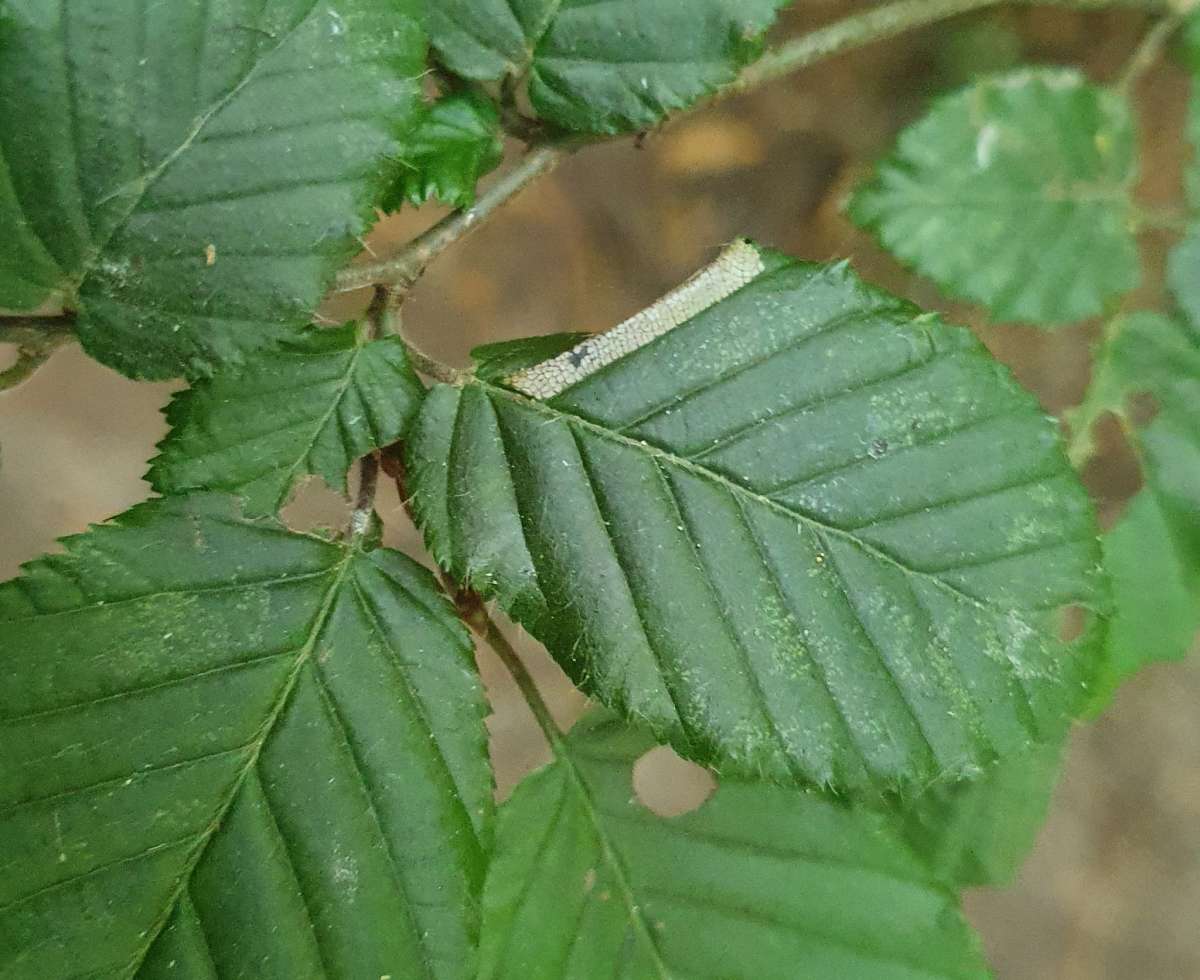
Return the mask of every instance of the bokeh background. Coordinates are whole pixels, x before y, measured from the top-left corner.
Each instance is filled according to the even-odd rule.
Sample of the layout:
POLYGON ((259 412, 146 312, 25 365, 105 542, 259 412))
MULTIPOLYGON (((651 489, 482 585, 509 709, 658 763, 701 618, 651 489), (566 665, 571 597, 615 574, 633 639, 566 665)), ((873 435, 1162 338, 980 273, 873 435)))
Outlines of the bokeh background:
MULTIPOLYGON (((1146 26, 1137 12, 1074 13, 1017 7, 960 19, 830 60, 761 91, 680 121, 638 145, 625 139, 585 150, 511 203, 499 217, 438 261, 405 305, 405 326, 421 347, 456 364, 478 343, 565 330, 602 330, 641 308, 710 259, 719 245, 743 234, 812 261, 848 257, 864 277, 972 327, 1052 413, 1077 403, 1086 385, 1095 322, 1047 331, 988 324, 976 309, 947 303, 933 287, 894 264, 839 214, 847 192, 933 94, 1020 62, 1077 64, 1099 81, 1115 77, 1146 26)), ((1101 720, 1073 736, 1062 781, 1035 849, 1012 888, 972 892, 966 902, 1000 978, 1183 980, 1200 977, 1200 664, 1194 654, 1187 662, 1148 668, 1127 685, 1101 720)), ((150 493, 140 477, 165 427, 160 412, 174 386, 131 383, 68 347, 20 389, 0 396, 0 579, 16 574, 20 563, 54 547, 54 539, 119 512, 150 493)), ((1181 134, 1188 79, 1168 61, 1149 73, 1137 91, 1144 151, 1140 196, 1151 205, 1177 202, 1185 153, 1181 134)), ((500 793, 547 756, 543 742, 499 666, 481 652, 481 664, 496 711, 490 723, 500 793)), ((1106 521, 1112 521, 1138 485, 1137 470, 1114 425, 1103 433, 1101 454, 1084 475, 1106 521)), ((663 754, 638 784, 671 806, 703 795, 703 778, 663 754)), ((535 644, 514 634, 565 723, 577 715, 585 703, 535 644)), ((288 509, 288 520, 298 527, 342 523, 346 505, 321 485, 308 485, 288 509)), ((369 244, 378 254, 395 247, 444 213, 432 206, 392 216, 378 227, 369 244)), ((1162 302, 1161 267, 1170 239, 1157 232, 1144 237, 1146 281, 1124 308, 1154 307, 1162 302)), ((846 0, 800 0, 780 25, 780 36, 803 31, 863 6, 846 0)), ((418 541, 390 487, 379 502, 390 544, 415 550, 418 541)), ((362 309, 366 297, 349 295, 324 311, 334 319, 362 309)))

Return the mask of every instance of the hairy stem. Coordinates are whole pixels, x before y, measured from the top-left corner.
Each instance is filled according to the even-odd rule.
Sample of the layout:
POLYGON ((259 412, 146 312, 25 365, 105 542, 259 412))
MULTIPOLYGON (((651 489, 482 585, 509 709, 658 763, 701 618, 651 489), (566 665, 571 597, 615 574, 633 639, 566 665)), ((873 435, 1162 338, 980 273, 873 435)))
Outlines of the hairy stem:
POLYGON ((997 6, 1005 0, 898 0, 892 3, 851 16, 787 42, 772 50, 746 68, 735 82, 719 93, 719 97, 743 93, 838 53, 888 38, 914 28, 931 24, 944 19, 984 8, 997 6))
POLYGON ((452 213, 410 242, 394 257, 350 267, 338 274, 336 285, 337 291, 348 291, 383 281, 403 291, 410 288, 420 277, 429 263, 450 246, 484 223, 497 209, 539 177, 553 170, 572 149, 567 145, 548 144, 533 148, 510 170, 478 198, 473 206, 452 213))
MULTIPOLYGON (((460 585, 446 572, 438 567, 437 575, 444 589, 453 602, 459 618, 495 652, 513 679, 538 724, 557 755, 564 756, 563 734, 530 674, 514 648, 491 617, 482 598, 475 592, 460 585)), ((416 520, 412 509, 406 481, 406 472, 401 444, 397 444, 382 451, 383 470, 395 481, 402 506, 416 525, 416 520)))
POLYGON ((464 372, 442 362, 427 354, 406 339, 403 339, 409 360, 414 370, 421 374, 447 384, 458 384, 463 380, 464 372))
POLYGON ((443 583, 450 591, 461 619, 495 652, 514 681, 540 728, 557 755, 562 756, 565 752, 562 742, 563 734, 528 670, 512 645, 488 612, 481 598, 475 593, 457 586, 448 576, 443 575, 443 583))
MULTIPOLYGON (((841 20, 780 45, 746 68, 738 78, 710 99, 680 114, 685 116, 725 97, 746 92, 830 56, 961 14, 999 5, 1007 0, 895 0, 880 7, 841 20)), ((400 290, 409 290, 438 255, 487 221, 505 203, 538 178, 553 171, 566 156, 583 145, 600 140, 581 140, 533 145, 527 154, 482 195, 473 206, 450 213, 391 257, 346 268, 338 274, 334 288, 341 293, 377 283, 387 283, 400 290)), ((1084 11, 1120 6, 1167 14, 1188 0, 1011 0, 1022 5, 1051 5, 1084 11)))
MULTIPOLYGON (((738 79, 720 95, 733 94, 750 90, 838 53, 881 40, 952 17, 1004 4, 1007 0, 899 0, 844 19, 783 44, 747 67, 738 79)), ((1048 5, 1083 10, 1123 6, 1155 12, 1166 12, 1171 9, 1170 0, 1015 0, 1023 6, 1048 5)))
POLYGON ((1181 12, 1165 17, 1153 26, 1144 36, 1123 70, 1115 86, 1116 90, 1123 95, 1128 96, 1146 71, 1151 68, 1158 59, 1172 34, 1182 26, 1186 18, 1181 12))

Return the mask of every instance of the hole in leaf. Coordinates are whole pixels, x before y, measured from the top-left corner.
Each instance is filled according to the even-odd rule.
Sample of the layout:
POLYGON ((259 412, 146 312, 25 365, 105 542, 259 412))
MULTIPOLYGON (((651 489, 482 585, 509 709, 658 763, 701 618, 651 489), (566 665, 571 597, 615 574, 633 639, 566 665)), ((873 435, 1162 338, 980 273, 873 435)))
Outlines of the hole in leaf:
POLYGON ((306 477, 300 481, 291 498, 280 511, 280 518, 287 527, 294 531, 334 536, 346 527, 352 507, 348 500, 317 477, 306 477))
POLYGON ((1070 604, 1060 607, 1057 611, 1057 631, 1060 638, 1064 643, 1071 643, 1081 638, 1089 628, 1092 614, 1090 610, 1078 604, 1070 604))
POLYGON ((682 758, 668 746, 658 746, 643 754, 633 766, 633 787, 638 801, 656 815, 667 818, 680 816, 698 808, 714 793, 717 783, 711 772, 696 764, 682 758))

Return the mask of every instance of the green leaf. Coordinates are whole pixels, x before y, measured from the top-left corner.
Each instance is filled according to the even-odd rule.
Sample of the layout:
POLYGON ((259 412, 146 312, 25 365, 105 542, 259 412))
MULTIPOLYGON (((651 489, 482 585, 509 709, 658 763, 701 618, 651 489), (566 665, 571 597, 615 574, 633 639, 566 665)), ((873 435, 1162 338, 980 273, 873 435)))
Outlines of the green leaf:
POLYGON ((591 335, 584 333, 562 333, 500 342, 478 346, 470 352, 475 375, 484 380, 497 380, 567 351, 576 346, 591 335))
POLYGON ((497 108, 491 101, 471 93, 460 93, 445 97, 435 102, 405 139, 403 168, 397 181, 384 201, 384 210, 397 211, 405 201, 418 206, 433 198, 461 209, 474 203, 476 184, 481 177, 496 167, 501 160, 503 149, 497 108))
POLYGON ((612 331, 505 380, 437 386, 426 399, 409 444, 409 477, 418 519, 433 554, 457 579, 494 598, 546 646, 578 685, 629 718, 643 720, 682 754, 730 773, 854 789, 976 774, 984 764, 1059 733, 1089 671, 1091 632, 1074 645, 1059 641, 1058 607, 1101 603, 1097 533, 1088 499, 1061 452, 1056 426, 970 335, 862 283, 845 267, 800 264, 742 241, 678 291, 612 331))
POLYGON ((1136 172, 1136 142, 1129 106, 1116 92, 1089 84, 1077 71, 1059 69, 1027 69, 985 79, 937 101, 929 113, 901 134, 896 149, 852 199, 848 213, 857 224, 873 232, 885 248, 952 295, 984 304, 999 319, 1050 325, 1072 322, 1101 313, 1107 301, 1136 287, 1140 275, 1130 195, 1136 172))
POLYGON ((1192 229, 1186 238, 1172 249, 1168 257, 1168 284, 1180 308, 1192 325, 1195 332, 1200 335, 1200 225, 1192 229))
POLYGON ((935 785, 902 806, 904 835, 909 844, 935 876, 953 889, 982 886, 1006 886, 1011 882, 1033 846, 1046 817, 1059 773, 1064 746, 1057 742, 1036 746, 1030 753, 1005 759, 977 781, 935 785))
POLYGON ((425 49, 412 0, 234 0, 224 3, 129 4, 120 0, 51 4, 38 0, 12 0, 0 12, 0 143, 6 165, 0 183, 0 307, 27 309, 57 299, 79 309, 78 332, 89 354, 129 375, 150 378, 203 373, 288 337, 306 324, 335 270, 356 251, 399 151, 397 138, 416 116, 425 49))
POLYGON ((1181 43, 1181 50, 1185 64, 1196 74, 1200 76, 1200 14, 1193 13, 1189 18, 1180 35, 1181 43))
POLYGON ((402 340, 391 337, 369 342, 365 332, 351 324, 334 329, 311 329, 279 351, 252 357, 241 371, 222 371, 174 397, 166 413, 171 429, 146 477, 156 491, 167 495, 198 489, 222 490, 241 495, 248 515, 273 514, 285 504, 297 480, 307 474, 319 474, 332 488, 346 491, 346 473, 355 459, 402 438, 415 415, 424 390, 410 367, 402 340))
POLYGON ((428 572, 396 552, 335 543, 240 519, 229 496, 200 495, 152 501, 65 543, 68 553, 30 563, 22 577, 0 585, 0 627, 5 635, 0 711, 5 757, 0 786, 0 974, 11 977, 121 976, 392 977, 462 978, 472 971, 491 799, 481 691, 467 638, 428 572))
POLYGON ((651 127, 671 111, 684 108, 734 80, 739 70, 761 53, 761 37, 784 0, 584 0, 445 0, 430 5, 425 16, 430 37, 445 64, 460 75, 481 81, 528 74, 530 99, 539 116, 568 129, 601 134, 651 127))
POLYGON ((833 804, 817 795, 755 783, 726 782, 700 809, 673 819, 658 818, 633 798, 631 767, 654 741, 603 714, 593 714, 577 724, 557 761, 524 780, 499 812, 497 845, 484 893, 481 980, 538 980, 565 977, 639 977, 869 978, 982 977, 989 975, 951 893, 939 885, 882 818, 833 804))
POLYGON ((1104 703, 1118 684, 1148 662, 1181 658, 1188 653, 1200 623, 1200 334, 1171 319, 1153 314, 1134 314, 1111 323, 1087 400, 1071 421, 1085 432, 1105 410, 1120 416, 1142 463, 1144 486, 1104 542, 1105 563, 1112 579, 1115 612, 1109 635, 1107 662, 1096 690, 1097 703, 1104 703), (1151 424, 1138 430, 1130 414, 1129 396, 1143 392, 1152 394, 1159 410, 1151 424))

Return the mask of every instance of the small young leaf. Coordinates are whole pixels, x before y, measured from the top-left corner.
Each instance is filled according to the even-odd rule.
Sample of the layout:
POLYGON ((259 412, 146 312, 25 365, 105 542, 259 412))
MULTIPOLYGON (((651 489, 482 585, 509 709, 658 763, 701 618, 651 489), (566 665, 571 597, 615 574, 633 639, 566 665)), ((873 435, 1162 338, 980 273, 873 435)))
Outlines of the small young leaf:
POLYGON ((240 519, 230 496, 202 495, 152 501, 65 543, 68 554, 40 559, 0 589, 0 622, 5 638, 0 706, 5 762, 0 774, 0 841, 4 841, 4 873, 0 878, 0 975, 16 977, 118 976, 373 977, 459 978, 472 975, 491 801, 481 693, 468 639, 428 572, 396 552, 335 543, 240 519))
POLYGON ((587 0, 527 0, 514 4, 499 0, 446 0, 431 5, 426 16, 431 39, 448 68, 466 77, 483 80, 529 74, 529 96, 539 116, 571 130, 600 133, 630 131, 652 126, 670 112, 687 106, 736 78, 737 72, 761 52, 761 36, 786 0, 611 0, 602 4, 587 0))
POLYGON ((403 166, 397 181, 384 200, 383 208, 389 211, 398 210, 405 201, 418 206, 433 198, 456 207, 466 207, 474 202, 477 181, 500 162, 503 150, 499 126, 499 114, 493 102, 472 93, 460 93, 444 97, 430 106, 419 123, 405 138, 403 166))
POLYGON ((0 307, 28 309, 56 298, 79 310, 78 333, 89 354, 131 376, 151 378, 201 374, 293 335, 307 323, 334 270, 355 252, 399 150, 397 138, 416 117, 425 49, 413 0, 265 0, 261 2, 131 4, 114 0, 82 3, 7 3, 0 14, 0 124, 5 162, 0 183, 0 307))
POLYGON ((254 355, 242 369, 222 371, 174 397, 166 413, 171 429, 146 477, 156 491, 167 495, 199 489, 222 490, 243 496, 246 515, 275 514, 286 502, 298 478, 310 474, 321 475, 332 488, 345 491, 347 472, 354 460, 403 437, 424 393, 398 337, 370 341, 353 323, 334 329, 312 329, 274 353, 254 355))
POLYGON ((602 712, 581 720, 567 738, 563 757, 525 780, 499 811, 496 850, 484 892, 481 980, 556 980, 561 977, 750 977, 766 979, 868 977, 877 980, 923 977, 980 978, 988 976, 977 946, 950 893, 922 865, 883 819, 828 802, 818 795, 756 783, 725 782, 699 810, 670 820, 657 817, 635 800, 630 776, 634 762, 655 743, 602 712))
POLYGON ((499 383, 478 378, 430 392, 409 442, 409 476, 419 522, 435 555, 457 578, 498 601, 545 644, 577 683, 623 714, 646 722, 684 755, 737 774, 858 789, 975 774, 988 762, 1060 733, 1090 670, 1091 631, 1073 645, 1059 641, 1058 606, 1100 604, 1099 551, 1091 505, 1061 452, 1056 425, 965 330, 952 328, 857 280, 845 266, 806 266, 741 242, 683 287, 619 327, 499 383))
POLYGON ((880 164, 875 177, 855 193, 848 211, 855 223, 874 232, 884 247, 955 296, 980 302, 997 318, 1051 326, 1100 314, 1106 301, 1135 287, 1140 276, 1136 241, 1132 231, 1130 188, 1136 175, 1135 136, 1128 105, 1115 91, 1093 86, 1074 70, 1028 69, 982 80, 937 102, 925 117, 902 133, 893 155, 880 164))
POLYGON ((1165 316, 1138 314, 1116 321, 1110 328, 1087 399, 1072 424, 1089 427, 1105 410, 1122 417, 1142 463, 1144 486, 1114 529, 1104 539, 1105 562, 1112 580, 1115 611, 1109 634, 1107 661, 1096 692, 1097 703, 1103 703, 1119 683, 1147 663, 1186 656, 1200 625, 1200 334, 1165 316), (1158 404, 1158 414, 1148 426, 1136 430, 1126 411, 1131 394, 1148 391, 1158 404))

